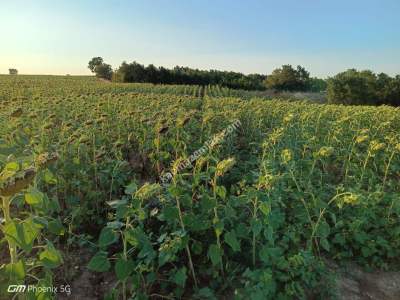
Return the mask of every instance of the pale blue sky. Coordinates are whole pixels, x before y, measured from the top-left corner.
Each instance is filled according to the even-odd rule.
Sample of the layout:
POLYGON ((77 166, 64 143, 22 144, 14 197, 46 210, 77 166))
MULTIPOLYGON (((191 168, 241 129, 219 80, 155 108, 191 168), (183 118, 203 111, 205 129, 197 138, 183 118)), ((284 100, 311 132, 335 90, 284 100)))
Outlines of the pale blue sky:
POLYGON ((24 74, 90 74, 86 64, 92 56, 101 56, 115 68, 124 60, 169 67, 181 65, 205 69, 218 69, 240 71, 246 73, 268 73, 283 64, 304 65, 312 75, 326 77, 349 68, 367 69, 392 74, 400 74, 400 0, 296 0, 266 1, 242 0, 186 1, 164 0, 144 1, 80 0, 0 0, 0 73, 7 73, 9 67, 14 67, 24 74))

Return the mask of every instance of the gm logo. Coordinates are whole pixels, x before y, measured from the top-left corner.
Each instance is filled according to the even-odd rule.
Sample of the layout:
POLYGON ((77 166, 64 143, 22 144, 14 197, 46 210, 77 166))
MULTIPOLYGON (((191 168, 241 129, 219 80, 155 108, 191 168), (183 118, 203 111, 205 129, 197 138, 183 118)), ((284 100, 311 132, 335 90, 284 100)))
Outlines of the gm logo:
POLYGON ((26 285, 9 285, 7 291, 7 292, 12 293, 24 293, 26 289, 26 285))

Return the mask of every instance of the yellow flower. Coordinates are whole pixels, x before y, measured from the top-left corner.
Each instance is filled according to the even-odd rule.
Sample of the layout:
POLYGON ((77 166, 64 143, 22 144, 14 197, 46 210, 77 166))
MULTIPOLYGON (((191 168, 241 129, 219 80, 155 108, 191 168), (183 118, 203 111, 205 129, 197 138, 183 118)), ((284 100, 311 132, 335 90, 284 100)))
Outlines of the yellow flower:
POLYGON ((294 117, 295 116, 291 113, 290 113, 284 117, 283 121, 286 123, 290 122, 294 117))
POLYGON ((219 162, 217 165, 216 170, 216 174, 217 176, 221 176, 231 169, 235 163, 235 159, 234 158, 230 158, 219 162))
POLYGON ((345 205, 355 205, 359 203, 359 196, 355 194, 351 193, 347 194, 344 197, 339 200, 337 204, 339 208, 341 208, 345 205))
POLYGON ((354 205, 358 203, 359 198, 358 196, 354 194, 352 194, 344 196, 343 201, 345 204, 349 204, 354 205))
POLYGON ((361 134, 359 135, 367 135, 369 133, 369 129, 365 128, 366 129, 361 129, 359 133, 361 134))
POLYGON ((284 164, 288 164, 292 159, 292 154, 291 150, 287 149, 284 149, 281 153, 281 158, 284 164))
POLYGON ((386 147, 386 145, 385 143, 381 143, 375 140, 371 141, 371 142, 369 146, 369 152, 372 154, 374 154, 378 152, 386 147))
POLYGON ((368 138, 368 135, 360 135, 362 136, 358 136, 356 139, 356 143, 359 144, 363 143, 364 141, 368 140, 369 136, 368 138))
POLYGON ((333 147, 329 147, 323 146, 325 147, 321 147, 320 149, 317 153, 317 157, 324 158, 328 157, 332 155, 334 151, 334 148, 333 147))
MULTIPOLYGON (((269 141, 270 141, 274 144, 278 141, 283 134, 284 132, 284 128, 281 127, 281 128, 274 129, 272 133, 271 133, 269 137, 269 141)), ((266 146, 269 143, 265 143, 266 146)))

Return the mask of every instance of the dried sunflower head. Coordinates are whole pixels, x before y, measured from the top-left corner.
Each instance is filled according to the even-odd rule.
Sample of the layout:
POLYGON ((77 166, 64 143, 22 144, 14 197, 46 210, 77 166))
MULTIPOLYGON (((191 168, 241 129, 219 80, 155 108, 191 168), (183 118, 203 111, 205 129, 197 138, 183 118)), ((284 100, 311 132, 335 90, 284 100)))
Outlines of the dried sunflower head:
POLYGON ((35 161, 35 165, 39 168, 44 168, 48 166, 50 164, 56 161, 58 158, 59 157, 57 153, 50 153, 47 152, 40 154, 36 157, 35 161))
POLYGON ((14 195, 26 188, 30 185, 34 178, 36 173, 34 168, 30 168, 25 170, 24 170, 11 177, 7 178, 4 182, 0 183, 0 195, 5 197, 9 197, 14 195))
POLYGON ((136 191, 135 196, 136 197, 143 201, 146 200, 147 200, 155 195, 162 190, 161 186, 159 184, 155 184, 145 183, 140 189, 136 191))
POLYGON ((167 132, 169 128, 169 126, 165 124, 161 124, 158 128, 157 131, 159 134, 163 134, 167 132))
POLYGON ((178 119, 178 126, 184 127, 182 126, 184 126, 190 121, 191 117, 189 116, 185 116, 185 117, 178 119))
POLYGON ((11 116, 13 118, 17 118, 21 116, 23 112, 22 108, 19 108, 15 110, 11 113, 10 117, 11 116))

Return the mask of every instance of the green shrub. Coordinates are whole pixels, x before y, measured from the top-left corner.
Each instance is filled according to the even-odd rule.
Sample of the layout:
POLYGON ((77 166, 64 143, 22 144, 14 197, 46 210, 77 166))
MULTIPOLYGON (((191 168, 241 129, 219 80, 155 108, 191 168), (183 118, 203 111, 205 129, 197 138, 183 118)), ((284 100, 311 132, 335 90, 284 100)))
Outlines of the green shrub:
POLYGON ((355 69, 351 69, 338 74, 328 80, 327 97, 329 103, 353 105, 380 105, 385 104, 398 106, 400 102, 400 81, 399 76, 393 78, 383 73, 377 75, 371 71, 367 70, 363 71, 358 71, 355 69))

